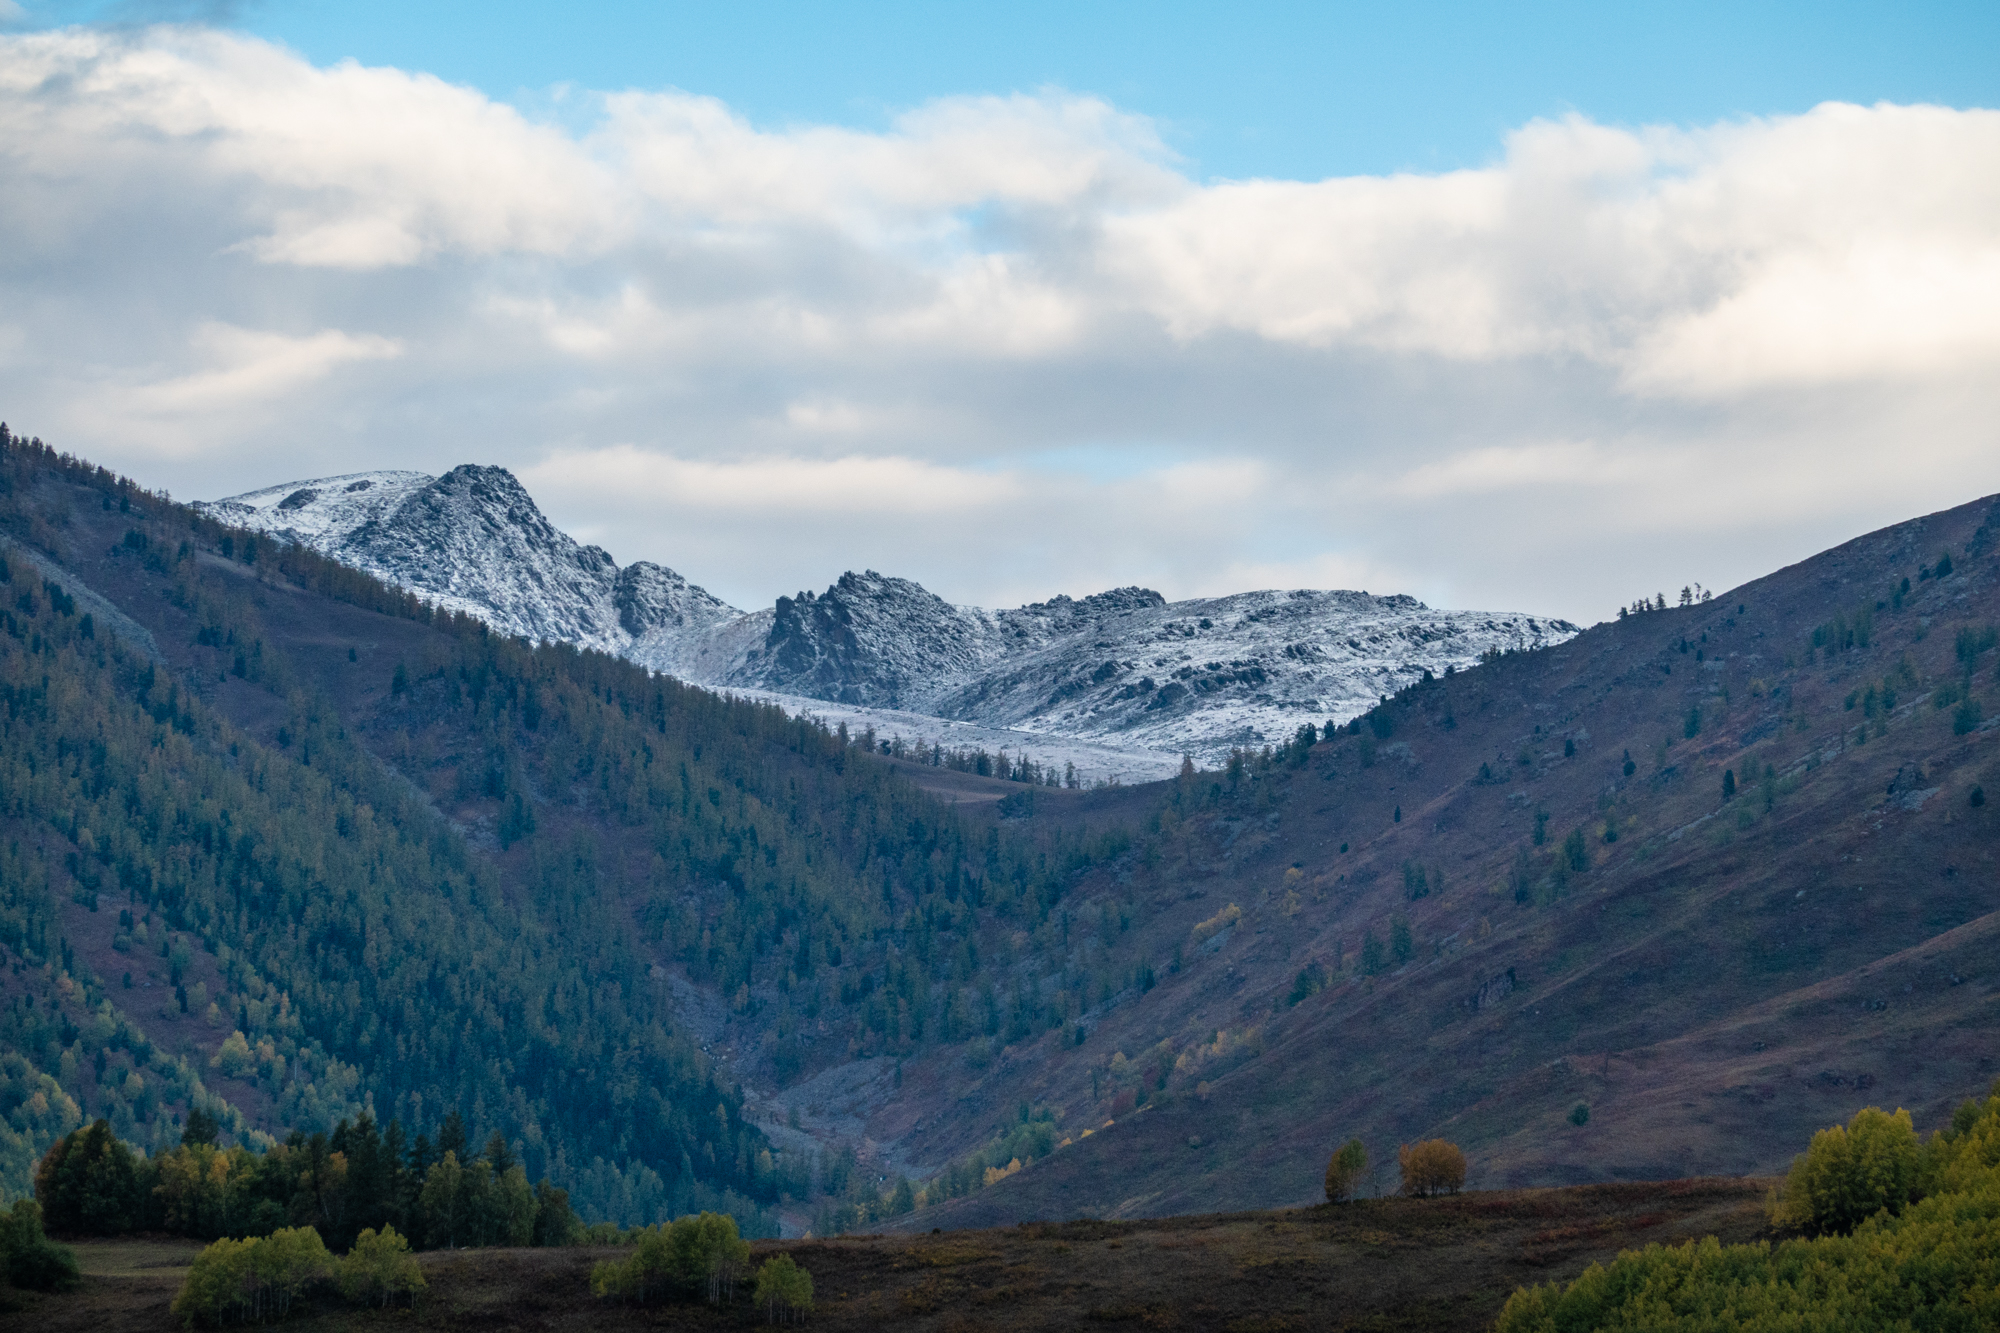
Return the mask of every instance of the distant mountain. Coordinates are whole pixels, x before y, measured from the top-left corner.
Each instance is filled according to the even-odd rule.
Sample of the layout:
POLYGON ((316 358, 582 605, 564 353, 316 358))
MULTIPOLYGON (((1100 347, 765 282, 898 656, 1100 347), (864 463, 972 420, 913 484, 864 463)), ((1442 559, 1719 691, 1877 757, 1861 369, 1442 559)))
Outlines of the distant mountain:
POLYGON ((509 471, 466 465, 435 479, 412 472, 371 472, 282 485, 196 506, 217 519, 306 546, 453 609, 479 615, 504 633, 599 648, 697 683, 925 715, 1045 736, 1085 740, 1220 761, 1231 747, 1283 742, 1305 722, 1349 719, 1423 676, 1468 667, 1490 652, 1550 647, 1578 632, 1570 623, 1513 613, 1436 611, 1411 598, 1349 591, 1264 591, 1174 603, 1138 586, 1000 611, 954 605, 909 580, 869 572, 844 574, 822 594, 803 592, 746 615, 662 565, 640 562, 620 569, 602 548, 580 545, 552 525, 509 471))
POLYGON ((715 630, 743 619, 743 614, 661 565, 641 561, 621 569, 601 547, 581 545, 552 525, 513 475, 504 468, 464 465, 436 478, 404 471, 366 472, 276 486, 195 507, 213 518, 314 549, 450 609, 477 615, 502 632, 539 641, 560 641, 602 649, 682 676, 689 651, 706 645, 715 630))

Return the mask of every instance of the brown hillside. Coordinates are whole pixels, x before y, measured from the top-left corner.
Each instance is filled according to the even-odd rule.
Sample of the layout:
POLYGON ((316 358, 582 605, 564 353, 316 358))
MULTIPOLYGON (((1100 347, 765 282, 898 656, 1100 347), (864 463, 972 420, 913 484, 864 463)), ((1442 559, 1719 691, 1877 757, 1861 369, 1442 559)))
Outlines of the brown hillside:
POLYGON ((1346 736, 1184 818, 1168 808, 1152 855, 1088 884, 1077 898, 1137 904, 1160 986, 1101 1014, 1082 1048, 1061 1050, 1053 1034, 976 1072, 941 1056, 876 1123, 924 1121, 910 1136, 942 1155, 961 1126, 1027 1101, 1064 1107, 1066 1130, 1118 1122, 977 1194, 914 1215, 907 1225, 984 1225, 1028 1217, 1147 1215, 1310 1200, 1332 1145, 1359 1133, 1382 1163, 1398 1142, 1441 1134, 1467 1146, 1476 1183, 1499 1185, 1779 1170, 1812 1130, 1876 1102, 1940 1123, 1954 1098, 1993 1077, 2000 1025, 1996 805, 1972 806, 1975 786, 2000 796, 2000 715, 1968 731, 1951 694, 1964 690, 2000 714, 1999 654, 1987 647, 1961 661, 1959 631, 2000 622, 2000 523, 1986 500, 1870 535, 1708 602, 1602 624, 1567 644, 1419 687, 1388 706, 1389 737, 1346 736), (1120 1114, 1108 1095, 1110 1061, 1119 1052, 1153 1072, 1154 1052, 1196 1054, 1143 1112, 1120 1114), (1367 932, 1386 943, 1397 914, 1410 920, 1416 953, 1408 965, 1367 978, 1353 966, 1367 932), (1190 931, 1230 902, 1244 913, 1235 928, 1197 949, 1190 931), (1853 624, 1872 619, 1863 645, 1814 649, 1815 628, 1853 624), (1200 1064, 1210 1033, 1258 1029, 1249 1048, 1200 1064), (1301 969, 1345 963, 1320 993, 1286 1004, 1301 969), (1582 830, 1587 870, 1550 875, 1571 830, 1582 830), (1867 691, 1887 679, 1897 698, 1870 718, 1867 691), (1412 899, 1404 867, 1421 867, 1429 892, 1412 899), (1948 548, 1955 566, 1946 578, 1921 577, 1948 548), (1545 844, 1532 842, 1536 813, 1547 812, 1545 844), (1737 796, 1723 800, 1724 770, 1737 775, 1737 796))

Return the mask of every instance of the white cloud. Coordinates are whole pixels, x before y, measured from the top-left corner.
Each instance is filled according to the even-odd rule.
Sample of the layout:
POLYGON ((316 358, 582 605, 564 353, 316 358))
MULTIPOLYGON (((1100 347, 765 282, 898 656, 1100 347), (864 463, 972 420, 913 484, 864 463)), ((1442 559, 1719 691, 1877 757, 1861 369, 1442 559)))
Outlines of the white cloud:
POLYGON ((1615 606, 1638 584, 1727 583, 1877 524, 2000 486, 2000 112, 1829 104, 1796 116, 1631 131, 1573 118, 1521 126, 1481 170, 1313 181, 1192 181, 1141 116, 1059 89, 914 107, 883 130, 757 126, 716 100, 674 90, 599 95, 584 129, 559 127, 421 73, 309 62, 249 38, 178 28, 0 37, 0 310, 0 399, 13 423, 190 493, 221 493, 322 470, 506 461, 578 529, 754 601, 869 563, 987 603, 1116 581, 1212 593, 1221 579, 1406 580, 1412 589, 1580 617, 1615 606))
POLYGON ((302 337, 205 321, 189 331, 179 359, 192 360, 193 368, 159 375, 149 366, 103 376, 94 383, 73 382, 72 420, 93 433, 123 437, 131 446, 154 456, 183 457, 211 445, 217 433, 241 431, 261 433, 303 407, 309 394, 345 367, 400 358, 404 347, 397 339, 328 329, 302 337))
POLYGON ((1384 486, 1389 493, 1420 501, 1557 487, 1599 487, 1610 490, 1627 488, 1658 478, 1668 461, 1654 452, 1634 450, 1621 455, 1589 442, 1574 441, 1467 449, 1440 461, 1423 464, 1384 486))
POLYGON ((706 460, 651 453, 627 445, 591 450, 557 452, 545 461, 520 470, 521 479, 536 493, 577 505, 609 503, 659 514, 669 511, 721 511, 733 514, 837 513, 855 515, 937 514, 1002 506, 1018 498, 1022 489, 1016 477, 948 467, 909 457, 855 455, 824 459, 791 456, 706 460))
POLYGON ((149 159, 190 173, 185 186, 227 196, 256 231, 239 239, 245 252, 268 262, 357 269, 409 264, 445 250, 477 254, 568 252, 587 246, 616 215, 605 171, 560 132, 531 124, 511 109, 427 75, 342 64, 319 70, 274 46, 209 30, 164 27, 133 36, 74 29, 6 39, 6 58, 0 62, 0 122, 18 167, 47 179, 126 172, 149 159))
POLYGON ((275 401, 324 378, 345 363, 393 359, 402 353, 398 341, 374 335, 354 335, 335 329, 300 337, 210 323, 197 327, 191 341, 209 364, 205 369, 125 389, 119 394, 127 408, 139 413, 165 415, 225 414, 275 401))
POLYGON ((1856 246, 1846 254, 1821 258, 1790 254, 1774 260, 1741 287, 1709 307, 1665 322, 1638 342, 1626 381, 1643 392, 1709 396, 1780 384, 1813 384, 1895 379, 1925 380, 2000 366, 2000 243, 1973 249, 1856 246))

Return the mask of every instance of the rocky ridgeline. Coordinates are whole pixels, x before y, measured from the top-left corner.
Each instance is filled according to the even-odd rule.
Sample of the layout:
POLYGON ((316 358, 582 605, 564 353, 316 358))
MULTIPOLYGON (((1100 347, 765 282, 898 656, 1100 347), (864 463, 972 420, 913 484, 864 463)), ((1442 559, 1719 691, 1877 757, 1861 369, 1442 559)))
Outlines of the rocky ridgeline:
POLYGON ((1411 598, 1350 591, 1264 591, 1173 603, 1135 586, 999 611, 953 605, 909 580, 867 572, 844 574, 823 593, 801 592, 757 613, 735 609, 672 570, 643 560, 622 568, 600 547, 581 545, 552 525, 509 471, 467 464, 436 478, 413 472, 367 472, 271 487, 198 506, 219 520, 310 547, 450 608, 478 615, 503 633, 594 647, 711 687, 751 689, 1149 751, 1186 752, 1214 764, 1232 747, 1287 740, 1304 721, 1346 720, 1428 671, 1470 665, 1487 651, 1548 647, 1578 632, 1567 622, 1505 613, 1436 611, 1411 598))

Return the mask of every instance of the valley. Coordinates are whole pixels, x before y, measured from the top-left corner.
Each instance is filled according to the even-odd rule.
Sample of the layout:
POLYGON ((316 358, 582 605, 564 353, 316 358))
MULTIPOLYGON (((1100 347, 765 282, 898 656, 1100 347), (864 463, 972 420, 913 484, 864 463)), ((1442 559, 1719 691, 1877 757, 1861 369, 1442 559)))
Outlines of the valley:
MULTIPOLYGON (((122 843, 83 840, 82 785, 16 807, 14 837, 47 887, 43 906, 16 896, 5 978, 16 1046, 85 1113, 123 1116, 128 1137, 171 1139, 192 1095, 220 1097, 243 1137, 325 1127, 365 1106, 428 1129, 443 1103, 520 1142, 533 1172, 565 1181, 586 1213, 628 1220, 727 1188, 758 1227, 790 1234, 1142 1218, 1309 1203, 1330 1144, 1359 1134, 1383 1162, 1393 1144, 1441 1134, 1465 1146, 1480 1190, 1775 1172, 1815 1129, 1871 1104, 1908 1106, 1925 1125, 1993 1076, 1996 762, 1996 521, 1991 499, 1888 528, 1705 602, 1629 614, 1553 645, 1446 663, 1349 718, 1145 783, 1067 788, 960 771, 852 725, 843 736, 746 700, 731 702, 588 649, 517 643, 318 555, 153 499, 128 483, 13 446, 8 530, 19 568, 109 606, 152 642, 101 668, 164 715, 168 678, 190 762, 249 763, 305 794, 323 770, 370 793, 371 820, 440 865, 298 948, 250 890, 272 872, 193 848, 187 897, 147 896, 122 843), (427 1066, 383 1060, 380 1042, 415 1053, 415 1013, 353 963, 393 938, 424 961, 438 1018, 488 1051, 441 1098, 427 1066), (402 921, 458 920, 530 971, 480 998, 516 965, 463 960, 402 921), (164 1092, 132 1102, 115 1090, 143 1036, 164 1092), (233 1075, 218 1062, 234 1032, 281 1055, 233 1075), (684 1108, 718 1093, 727 1137, 685 1128, 684 1108), (644 1107, 684 1165, 626 1127, 644 1107), (604 1078, 650 1049, 658 1074, 604 1078), (177 1003, 199 984, 217 1011, 177 1003)), ((39 592, 11 641, 92 674, 101 647, 39 592)), ((286 911, 315 923, 353 887, 313 870, 286 911)))

